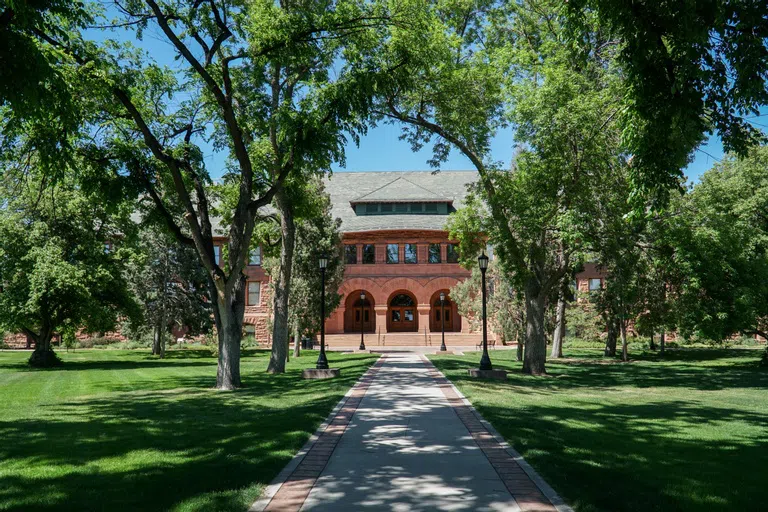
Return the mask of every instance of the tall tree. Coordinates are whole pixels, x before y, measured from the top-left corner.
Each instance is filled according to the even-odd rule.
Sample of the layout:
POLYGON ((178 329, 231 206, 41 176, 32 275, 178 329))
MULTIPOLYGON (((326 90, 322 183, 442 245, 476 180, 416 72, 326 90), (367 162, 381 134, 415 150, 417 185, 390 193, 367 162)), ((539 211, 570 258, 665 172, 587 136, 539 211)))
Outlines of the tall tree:
MULTIPOLYGON (((395 4, 349 0, 300 4, 222 0, 187 2, 172 0, 130 0, 111 4, 107 12, 113 19, 101 21, 101 28, 122 31, 125 37, 140 38, 149 26, 168 44, 176 58, 173 71, 148 53, 107 37, 88 41, 75 32, 65 36, 54 31, 34 31, 37 43, 67 55, 78 76, 76 95, 87 117, 76 144, 82 154, 108 168, 108 173, 79 174, 95 188, 115 193, 133 191, 153 200, 155 210, 179 242, 195 249, 206 274, 219 341, 218 389, 232 389, 240 386, 240 342, 245 303, 245 267, 259 210, 279 199, 288 176, 314 174, 330 167, 331 162, 343 160, 344 133, 358 134, 377 82, 389 80, 387 69, 364 67, 354 56, 389 33, 389 27, 400 21, 417 22, 411 1, 395 4), (237 196, 227 233, 213 233, 211 179, 202 155, 211 146, 229 152, 229 170, 237 182, 237 196), (227 234, 226 260, 215 261, 213 236, 227 234), (178 211, 185 223, 176 223, 178 211)), ((277 361, 272 371, 284 372, 284 362, 277 361)))
MULTIPOLYGON (((435 138, 433 163, 444 160, 453 146, 463 153, 477 169, 480 177, 477 192, 484 206, 468 205, 478 219, 466 225, 481 228, 494 246, 504 271, 524 292, 526 304, 526 330, 524 372, 535 374, 545 373, 547 300, 570 268, 558 254, 563 243, 575 264, 579 259, 579 245, 584 222, 589 222, 592 198, 589 187, 598 186, 600 174, 620 162, 620 138, 615 121, 619 108, 619 89, 609 44, 587 57, 574 55, 568 47, 553 3, 542 1, 516 3, 475 2, 438 9, 438 16, 444 20, 433 40, 435 59, 426 63, 411 88, 391 92, 380 105, 382 115, 407 124, 406 136, 416 148, 435 138), (511 121, 519 150, 510 171, 502 169, 490 159, 490 140, 498 127, 511 121)), ((476 242, 479 234, 470 231, 462 237, 463 250, 471 250, 465 242, 476 242)))
POLYGON ((207 281, 205 272, 200 266, 198 258, 191 248, 179 245, 167 232, 154 226, 148 226, 143 228, 135 245, 134 253, 127 266, 127 276, 133 295, 141 306, 143 315, 142 322, 138 325, 134 325, 132 331, 140 331, 147 327, 151 330, 153 339, 152 353, 164 358, 166 346, 166 336, 174 326, 187 328, 193 334, 207 331, 210 327, 211 321, 210 300, 207 293, 207 281))
MULTIPOLYGON (((320 328, 320 296, 321 276, 318 265, 319 255, 328 255, 329 260, 325 275, 325 314, 327 319, 338 306, 342 297, 337 291, 340 287, 343 279, 344 263, 342 256, 340 220, 332 218, 330 196, 325 192, 323 182, 315 178, 301 188, 301 198, 294 201, 296 212, 294 247, 291 274, 292 281, 288 299, 288 324, 294 340, 294 355, 298 357, 301 337, 314 335, 320 328)), ((266 268, 273 277, 281 270, 281 262, 276 258, 270 258, 266 268)), ((281 281, 273 278, 270 283, 274 294, 281 281)), ((288 340, 284 339, 280 342, 286 344, 288 340)))
POLYGON ((673 263, 667 295, 672 307, 674 322, 682 335, 698 334, 709 339, 722 340, 734 334, 767 336, 766 319, 768 315, 768 173, 768 148, 760 147, 751 151, 745 159, 729 156, 701 177, 701 181, 679 203, 678 209, 668 216, 663 242, 669 245, 669 257, 673 263))
POLYGON ((137 309, 123 277, 123 253, 111 250, 111 243, 125 236, 128 229, 126 210, 116 211, 114 205, 104 207, 93 197, 89 197, 78 190, 60 183, 40 195, 41 180, 11 179, 15 176, 7 172, 0 184, 0 326, 11 332, 23 332, 34 340, 35 349, 29 361, 32 366, 52 366, 60 363, 50 344, 55 332, 82 330, 90 332, 106 331, 114 328, 119 315, 135 316, 137 309))

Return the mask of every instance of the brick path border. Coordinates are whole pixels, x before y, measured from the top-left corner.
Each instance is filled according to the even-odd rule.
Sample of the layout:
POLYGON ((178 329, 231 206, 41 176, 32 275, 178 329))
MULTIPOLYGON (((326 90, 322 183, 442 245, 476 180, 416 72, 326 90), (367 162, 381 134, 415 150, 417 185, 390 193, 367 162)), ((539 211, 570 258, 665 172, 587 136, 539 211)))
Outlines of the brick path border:
POLYGON ((355 384, 335 407, 325 421, 297 454, 265 490, 261 497, 249 508, 249 512, 273 511, 294 512, 299 511, 316 481, 324 469, 341 437, 370 386, 388 356, 382 355, 355 384))
POLYGON ((487 420, 485 420, 466 398, 434 365, 426 356, 420 355, 421 360, 470 434, 496 471, 510 493, 523 511, 541 511, 574 512, 523 458, 520 454, 511 447, 487 420))

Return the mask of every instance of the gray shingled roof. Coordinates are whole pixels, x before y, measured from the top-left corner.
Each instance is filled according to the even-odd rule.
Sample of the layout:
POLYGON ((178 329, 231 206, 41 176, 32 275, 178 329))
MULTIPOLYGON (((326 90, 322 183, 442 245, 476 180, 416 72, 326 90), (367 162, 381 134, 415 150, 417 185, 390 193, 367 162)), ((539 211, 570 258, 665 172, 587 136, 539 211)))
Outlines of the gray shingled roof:
POLYGON ((330 178, 326 178, 326 189, 331 198, 333 216, 342 219, 342 232, 354 232, 405 229, 444 230, 447 215, 406 214, 402 215, 357 215, 351 203, 366 202, 431 201, 443 200, 452 203, 454 208, 460 208, 467 194, 467 187, 476 181, 478 176, 476 171, 442 171, 434 175, 429 171, 389 171, 387 172, 336 172, 330 178))
POLYGON ((351 201, 352 204, 361 203, 386 202, 393 202, 400 201, 404 202, 445 201, 450 201, 401 176, 398 176, 379 188, 369 193, 363 195, 351 201))
MULTIPOLYGON (((444 201, 452 204, 454 208, 460 208, 467 194, 467 187, 476 181, 478 176, 476 171, 442 171, 434 175, 429 171, 388 171, 386 172, 337 172, 325 179, 326 189, 330 195, 332 203, 332 216, 342 219, 342 232, 354 232, 407 229, 434 230, 443 230, 448 215, 409 214, 367 215, 357 215, 352 204, 371 202, 413 202, 444 201)), ((215 216, 211 219, 214 236, 227 236, 226 232, 221 225, 221 219, 215 216)), ((263 214, 275 212, 271 205, 259 210, 263 214)), ((136 222, 140 222, 143 216, 136 211, 132 216, 136 222)))

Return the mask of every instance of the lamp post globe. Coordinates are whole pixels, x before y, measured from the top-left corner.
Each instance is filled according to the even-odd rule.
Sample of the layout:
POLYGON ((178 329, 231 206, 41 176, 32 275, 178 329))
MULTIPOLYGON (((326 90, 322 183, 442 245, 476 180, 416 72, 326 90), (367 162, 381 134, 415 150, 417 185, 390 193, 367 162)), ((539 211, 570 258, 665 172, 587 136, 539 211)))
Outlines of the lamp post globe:
POLYGON ((321 292, 320 315, 320 352, 316 364, 316 369, 328 369, 329 367, 325 351, 325 330, 324 326, 325 320, 325 273, 329 259, 325 254, 318 257, 318 262, 321 273, 321 292))
POLYGON ((365 350, 364 337, 364 306, 366 295, 363 290, 360 294, 360 332, 361 338, 360 343, 359 350, 365 350))
POLYGON ((492 370, 492 364, 488 353, 487 344, 487 321, 486 298, 486 272, 488 265, 489 259, 484 252, 478 258, 478 262, 482 277, 481 281, 482 295, 482 335, 483 353, 480 361, 479 370, 492 370))
POLYGON ((445 299, 445 292, 440 292, 439 298, 440 296, 441 309, 440 314, 441 312, 441 344, 440 351, 445 351, 447 350, 445 342, 445 309, 444 305, 445 299))

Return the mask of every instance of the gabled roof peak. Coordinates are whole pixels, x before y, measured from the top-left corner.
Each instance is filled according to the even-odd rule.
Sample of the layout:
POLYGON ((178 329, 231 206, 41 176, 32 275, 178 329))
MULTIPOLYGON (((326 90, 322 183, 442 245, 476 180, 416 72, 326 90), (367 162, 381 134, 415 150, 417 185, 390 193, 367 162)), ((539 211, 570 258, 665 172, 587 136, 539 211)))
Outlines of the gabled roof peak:
POLYGON ((404 177, 400 176, 390 181, 378 188, 372 191, 350 201, 350 204, 378 202, 434 202, 441 201, 452 202, 447 198, 443 198, 421 186, 416 184, 404 177))

